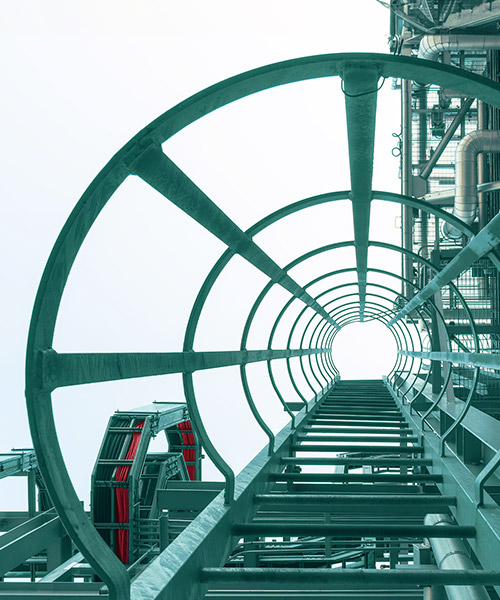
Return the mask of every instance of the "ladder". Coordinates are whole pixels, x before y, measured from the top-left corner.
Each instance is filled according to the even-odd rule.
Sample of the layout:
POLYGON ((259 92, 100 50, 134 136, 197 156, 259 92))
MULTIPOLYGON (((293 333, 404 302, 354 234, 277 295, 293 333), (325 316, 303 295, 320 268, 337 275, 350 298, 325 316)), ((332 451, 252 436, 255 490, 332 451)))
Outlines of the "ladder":
MULTIPOLYGON (((283 442, 277 437, 277 451, 266 460, 264 450, 239 476, 243 481, 232 505, 224 507, 222 492, 169 547, 163 557, 162 564, 177 560, 180 569, 165 576, 165 590, 180 600, 195 598, 227 600, 286 598, 314 600, 322 598, 423 598, 441 586, 488 585, 500 581, 499 572, 468 568, 447 570, 434 565, 428 540, 472 540, 477 534, 471 523, 456 524, 449 510, 457 504, 456 496, 442 494, 439 488, 444 476, 433 469, 433 459, 425 456, 423 444, 405 417, 401 408, 382 381, 361 380, 339 382, 302 416, 297 428, 283 431, 283 442), (183 582, 181 572, 191 579, 190 589, 183 582), (225 555, 217 554, 224 545, 227 549, 225 555)), ((159 567, 153 563, 132 585, 132 599, 140 598, 146 577, 151 581, 159 567)))

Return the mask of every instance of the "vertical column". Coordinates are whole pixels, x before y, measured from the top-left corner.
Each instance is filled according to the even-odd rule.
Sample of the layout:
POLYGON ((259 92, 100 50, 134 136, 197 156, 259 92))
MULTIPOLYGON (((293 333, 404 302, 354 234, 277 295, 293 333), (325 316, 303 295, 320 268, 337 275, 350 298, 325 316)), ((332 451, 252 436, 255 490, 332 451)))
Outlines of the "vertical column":
MULTIPOLYGON (((402 193, 409 196, 413 196, 412 181, 412 116, 411 112, 412 90, 412 82, 408 80, 402 80, 402 113, 401 117, 402 127, 402 163, 401 167, 402 193)), ((413 208, 406 206, 402 206, 402 247, 412 251, 413 208)), ((412 265, 412 259, 408 256, 403 256, 403 277, 411 281, 413 280, 412 265)), ((403 295, 409 298, 413 295, 413 289, 407 284, 403 283, 403 295)))

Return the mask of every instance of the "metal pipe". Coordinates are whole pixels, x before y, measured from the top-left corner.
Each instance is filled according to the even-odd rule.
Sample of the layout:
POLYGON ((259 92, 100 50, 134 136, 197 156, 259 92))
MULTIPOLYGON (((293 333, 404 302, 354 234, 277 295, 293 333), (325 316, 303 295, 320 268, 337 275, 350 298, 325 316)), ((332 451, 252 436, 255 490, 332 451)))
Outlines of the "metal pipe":
MULTIPOLYGON (((440 538, 429 538, 430 543, 439 569, 446 570, 452 569, 470 571, 476 569, 467 552, 465 545, 460 539, 440 538)), ((464 586, 446 585, 445 590, 449 600, 491 600, 484 586, 464 586)), ((440 527, 452 525, 452 519, 448 515, 442 514, 427 514, 424 520, 424 525, 440 527)))
POLYGON ((430 158, 420 173, 420 177, 427 179, 443 153, 452 137, 470 109, 475 99, 476 98, 468 98, 464 103, 459 112, 458 112, 450 125, 430 158))
MULTIPOLYGON (((464 137, 457 146, 455 160, 455 200, 453 214, 467 224, 471 224, 476 216, 477 204, 477 157, 480 152, 500 152, 500 132, 489 130, 476 130, 464 137)), ((461 237, 462 233, 452 226, 445 223, 443 227, 443 232, 447 237, 454 238, 461 237)))
MULTIPOLYGON (((475 153, 473 158, 468 157, 467 142, 467 135, 458 146, 456 157, 456 196, 453 214, 464 220, 468 224, 472 223, 476 215, 477 197, 475 191, 477 176, 475 163, 477 154, 486 150, 480 150, 475 153), (474 185, 471 196, 467 197, 467 189, 462 190, 459 180, 463 174, 471 177, 469 185, 474 185), (459 152, 463 152, 459 159, 459 152)), ((419 46, 418 57, 429 60, 437 60, 438 54, 443 51, 454 52, 465 50, 484 52, 488 50, 500 50, 500 36, 494 35, 464 35, 449 34, 445 35, 424 35, 419 46)), ((445 224, 442 230, 446 237, 458 239, 461 235, 456 229, 445 224)), ((481 206, 480 227, 484 226, 486 222, 484 215, 484 206, 481 206)), ((484 171, 484 164, 481 162, 481 175, 484 171)), ((482 126, 478 114, 478 127, 482 126)))
MULTIPOLYGON (((441 192, 434 193, 425 195, 423 199, 430 204, 441 205, 448 205, 449 200, 454 200, 455 196, 455 189, 449 189, 441 192)), ((477 185, 477 193, 479 194, 500 189, 500 181, 496 181, 492 182, 488 182, 477 185)), ((452 201, 449 205, 452 207, 453 203, 452 201)))
POLYGON ((482 52, 489 50, 500 50, 500 36, 496 35, 468 35, 447 34, 443 35, 424 35, 420 43, 417 57, 428 60, 436 60, 439 53, 444 51, 453 52, 457 52, 463 50, 482 52))
POLYGON ((444 600, 444 592, 442 586, 425 586, 423 589, 423 600, 444 600))
MULTIPOLYGON (((488 114, 487 106, 483 101, 478 100, 477 104, 478 108, 477 119, 477 128, 480 130, 484 130, 488 128, 487 112, 488 114)), ((486 198, 484 193, 478 193, 478 209, 479 229, 481 229, 487 224, 486 198)), ((478 178, 477 176, 478 187, 485 183, 487 179, 485 154, 481 153, 478 157, 477 168, 478 178)))

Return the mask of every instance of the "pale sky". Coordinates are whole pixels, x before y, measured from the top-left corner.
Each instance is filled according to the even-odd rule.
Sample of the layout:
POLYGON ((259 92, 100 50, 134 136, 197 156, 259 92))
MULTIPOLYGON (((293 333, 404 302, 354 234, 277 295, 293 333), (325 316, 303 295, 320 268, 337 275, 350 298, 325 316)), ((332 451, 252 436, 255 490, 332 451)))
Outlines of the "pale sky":
MULTIPOLYGON (((350 51, 388 53, 389 12, 374 0, 330 1, 101 1, 21 1, 2 5, 0 48, 2 80, 2 213, 1 228, 2 300, 1 401, 5 423, 0 451, 31 446, 24 402, 24 354, 31 310, 42 271, 57 236, 78 198, 115 152, 150 121, 186 97, 229 76, 270 63, 301 56, 350 51)), ((207 272, 225 247, 139 180, 129 179, 108 204, 89 235, 76 262, 63 299, 56 334, 56 351, 178 351, 194 297, 207 272)), ((227 106, 180 132, 165 145, 165 152, 243 229, 275 209, 307 196, 349 188, 343 98, 338 79, 305 82, 274 89, 227 106)), ((183 401, 180 377, 172 376, 59 390, 53 396, 60 441, 79 495, 87 502, 90 473, 107 420, 114 410, 143 405, 155 400, 183 401)), ((220 373, 200 372, 195 379, 208 428, 223 456, 239 471, 265 443, 265 437, 248 415, 236 367, 220 373), (235 430, 226 427, 230 416, 235 430)), ((242 320, 267 278, 236 257, 210 301, 196 341, 198 350, 239 348, 242 320)), ((342 208, 320 207, 258 236, 256 240, 281 265, 314 246, 353 237, 349 205, 342 208)), ((380 92, 374 188, 399 192, 398 161, 390 152, 395 143, 392 132, 399 132, 399 94, 388 80, 380 92)), ((259 379, 265 366, 253 365, 249 370, 259 406, 276 430, 287 420, 267 381, 259 379)), ((393 224, 399 209, 374 206, 373 219, 378 238, 398 243, 400 232, 393 224)), ((328 255, 297 276, 307 281, 330 265, 352 263, 353 251, 328 255)), ((381 350, 382 331, 359 339, 354 346, 386 358, 392 347, 381 350)), ((400 258, 381 253, 378 261, 397 270, 400 258)), ((1 482, 6 494, 16 495, 24 482, 1 482)), ((250 347, 263 347, 267 337, 255 335, 250 347)), ((273 302, 286 300, 286 293, 275 290, 273 302)), ((2 506, 10 506, 3 493, 2 506)))

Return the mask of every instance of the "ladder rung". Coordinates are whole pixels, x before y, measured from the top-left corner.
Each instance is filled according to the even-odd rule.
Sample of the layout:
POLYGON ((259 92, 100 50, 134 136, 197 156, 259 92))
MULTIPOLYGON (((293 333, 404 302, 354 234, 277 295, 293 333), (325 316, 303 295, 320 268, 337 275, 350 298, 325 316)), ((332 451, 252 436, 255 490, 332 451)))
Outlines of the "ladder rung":
POLYGON ((333 410, 338 408, 343 410, 346 409, 364 410, 375 411, 392 411, 399 410, 399 407, 393 403, 388 403, 384 404, 380 403, 360 403, 353 400, 348 401, 336 402, 328 403, 324 403, 318 406, 317 410, 333 410))
POLYGON ((380 453, 405 454, 422 453, 424 450, 423 446, 403 446, 369 445, 352 445, 342 444, 338 445, 332 444, 306 444, 305 443, 292 445, 292 450, 296 451, 319 452, 361 452, 369 454, 380 453))
POLYGON ((100 480, 96 480, 93 485, 96 487, 101 487, 122 488, 128 488, 129 486, 129 482, 127 481, 116 481, 100 480))
POLYGON ((335 412, 358 413, 373 415, 382 414, 401 414, 401 411, 395 407, 362 407, 357 404, 350 403, 343 405, 334 405, 327 407, 321 406, 314 414, 335 412))
POLYGON ((312 426, 301 428, 301 433, 305 432, 305 431, 313 433, 342 433, 346 434, 355 433, 389 433, 396 432, 413 433, 407 428, 400 428, 384 426, 376 427, 359 427, 346 425, 345 427, 312 426))
POLYGON ((144 431, 143 430, 142 428, 134 427, 109 427, 106 432, 109 433, 131 433, 140 434, 144 431))
POLYGON ((456 497, 452 496, 442 496, 438 494, 399 495, 391 494, 284 494, 276 493, 274 494, 265 494, 255 495, 254 499, 257 504, 311 504, 324 505, 328 506, 337 504, 346 505, 386 505, 397 506, 401 505, 408 506, 420 505, 429 506, 456 506, 456 497))
POLYGON ((456 585, 460 586, 469 585, 500 585, 500 571, 427 569, 423 568, 393 569, 329 569, 321 568, 317 569, 299 568, 276 569, 270 568, 202 568, 200 574, 201 582, 220 585, 229 584, 232 589, 236 586, 251 590, 254 585, 265 585, 267 589, 283 589, 284 582, 289 586, 304 590, 311 589, 313 577, 314 583, 314 590, 318 590, 320 585, 325 585, 325 590, 340 589, 344 588, 351 589, 376 585, 384 586, 407 585, 411 586, 456 585))
POLYGON ((282 464, 313 465, 329 465, 370 466, 398 466, 413 466, 432 465, 432 459, 428 458, 351 458, 329 457, 304 457, 300 458, 294 457, 284 457, 280 460, 282 464))
POLYGON ((372 421, 370 422, 380 421, 393 422, 404 421, 404 417, 400 416, 387 416, 367 415, 363 413, 355 414, 329 413, 323 414, 316 413, 316 415, 310 421, 323 420, 359 420, 372 421))
POLYGON ((307 427, 317 423, 321 425, 331 423, 335 425, 356 426, 366 425, 367 426, 375 426, 394 427, 409 428, 409 425, 401 419, 395 420, 369 420, 371 421, 364 420, 350 419, 346 422, 344 419, 336 418, 332 419, 326 418, 314 419, 314 418, 307 422, 307 427))
POLYGON ((180 452, 181 450, 190 449, 194 449, 199 448, 199 446, 195 444, 176 444, 170 446, 170 450, 180 452))
POLYGON ((281 473, 279 474, 271 474, 267 477, 272 481, 299 482, 337 482, 341 481, 350 482, 362 482, 375 483, 378 481, 387 483, 392 482, 402 482, 406 483, 417 482, 442 482, 442 474, 410 474, 388 473, 281 473))
POLYGON ((134 461, 133 459, 99 459, 97 462, 98 465, 109 466, 132 465, 134 461))
POLYGON ((379 410, 396 410, 399 408, 393 402, 389 403, 362 403, 352 400, 348 400, 344 401, 340 401, 324 403, 318 406, 318 409, 327 409, 344 408, 344 407, 360 409, 379 410))
POLYGON ((447 525, 438 525, 440 526, 415 524, 359 523, 314 524, 308 523, 279 523, 268 522, 264 523, 245 523, 235 524, 232 529, 233 535, 241 536, 252 535, 275 536, 312 536, 365 537, 378 536, 397 537, 404 536, 420 538, 473 538, 476 534, 475 527, 471 526, 447 525))
POLYGON ((295 437, 299 441, 322 442, 328 443, 331 442, 382 442, 418 442, 419 438, 415 436, 409 436, 371 435, 364 436, 354 435, 336 435, 330 436, 326 435, 304 434, 300 434, 295 437))

